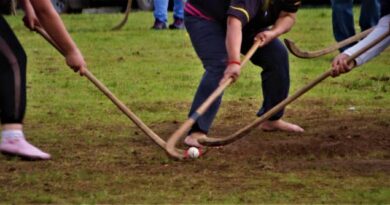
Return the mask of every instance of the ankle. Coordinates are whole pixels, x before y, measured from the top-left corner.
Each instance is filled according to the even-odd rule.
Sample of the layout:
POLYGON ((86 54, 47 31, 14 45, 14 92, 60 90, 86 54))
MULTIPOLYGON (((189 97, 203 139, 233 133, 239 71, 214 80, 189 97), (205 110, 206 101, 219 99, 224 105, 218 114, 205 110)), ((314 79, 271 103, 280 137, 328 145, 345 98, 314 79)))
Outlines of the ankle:
POLYGON ((2 141, 4 140, 19 139, 24 138, 24 134, 22 130, 3 130, 1 133, 1 137, 2 141))
POLYGON ((277 119, 279 120, 267 120, 262 123, 262 124, 270 126, 273 126, 279 124, 281 121, 281 119, 277 119))
POLYGON ((188 135, 190 137, 197 138, 202 137, 207 135, 203 132, 196 131, 198 132, 193 132, 188 135))
POLYGON ((3 124, 2 126, 2 130, 22 130, 23 128, 23 124, 15 123, 10 123, 6 124, 3 124))

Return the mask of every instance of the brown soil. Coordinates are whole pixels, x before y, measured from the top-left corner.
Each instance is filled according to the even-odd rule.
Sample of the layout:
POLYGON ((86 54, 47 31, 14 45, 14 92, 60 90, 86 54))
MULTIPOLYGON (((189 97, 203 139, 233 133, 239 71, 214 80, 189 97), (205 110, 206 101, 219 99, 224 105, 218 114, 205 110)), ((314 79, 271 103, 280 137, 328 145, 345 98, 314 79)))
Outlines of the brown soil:
MULTIPOLYGON (((3 186, 3 193, 20 193, 15 190, 24 190, 19 202, 32 203, 51 203, 30 192, 37 190, 42 194, 53 196, 56 203, 55 197, 72 198, 75 203, 102 194, 101 189, 106 190, 109 194, 91 202, 112 203, 123 201, 144 202, 146 193, 156 193, 157 203, 161 200, 176 202, 192 202, 197 199, 197 193, 206 193, 207 201, 217 201, 226 197, 226 191, 231 194, 245 193, 261 189, 265 186, 265 190, 299 190, 305 187, 301 184, 280 181, 273 173, 283 174, 297 173, 302 177, 319 174, 323 177, 347 178, 351 176, 362 177, 368 176, 366 180, 380 176, 387 176, 390 172, 390 113, 378 110, 368 111, 348 111, 320 110, 320 102, 304 102, 312 109, 287 109, 285 119, 299 124, 307 130, 301 134, 277 132, 263 132, 258 128, 245 137, 227 146, 210 149, 206 155, 199 159, 191 161, 176 161, 169 159, 164 151, 152 143, 150 139, 131 123, 98 124, 86 121, 77 126, 62 124, 57 125, 43 124, 31 122, 26 123, 28 130, 39 132, 49 130, 48 137, 38 142, 31 138, 32 142, 52 154, 53 160, 45 162, 25 162, 3 157, 0 170, 3 174, 0 178, 0 182, 3 186), (212 190, 209 194, 206 190, 212 190)), ((256 106, 249 103, 225 103, 209 136, 226 136, 241 128, 253 120, 256 106)), ((150 125, 154 131, 165 139, 177 129, 181 123, 173 121, 150 125)), ((12 194, 0 196, 0 200, 14 202, 16 197, 12 194)), ((335 189, 328 182, 320 180, 324 189, 335 189)), ((389 182, 378 180, 373 186, 387 186, 389 182)), ((312 187, 309 182, 306 188, 309 193, 312 187)), ((243 200, 244 204, 255 202, 243 200)))
MULTIPOLYGON (((287 110, 285 119, 301 125, 305 129, 305 133, 264 132, 259 127, 245 137, 227 146, 210 149, 205 159, 218 159, 239 162, 244 162, 253 168, 272 169, 276 171, 307 170, 317 169, 326 170, 346 170, 354 172, 365 173, 380 171, 390 172, 390 114, 379 110, 368 113, 347 110, 339 112, 320 110, 287 110)), ((230 113, 226 112, 218 117, 209 136, 214 137, 228 136, 255 119, 254 115, 256 106, 251 104, 245 105, 234 103, 229 103, 226 110, 238 110, 238 107, 245 107, 249 110, 230 113)), ((161 136, 169 136, 181 124, 175 121, 152 126, 154 130, 160 131, 161 136)), ((150 142, 140 139, 146 146, 150 142)), ((310 102, 311 105, 317 102, 310 102)))

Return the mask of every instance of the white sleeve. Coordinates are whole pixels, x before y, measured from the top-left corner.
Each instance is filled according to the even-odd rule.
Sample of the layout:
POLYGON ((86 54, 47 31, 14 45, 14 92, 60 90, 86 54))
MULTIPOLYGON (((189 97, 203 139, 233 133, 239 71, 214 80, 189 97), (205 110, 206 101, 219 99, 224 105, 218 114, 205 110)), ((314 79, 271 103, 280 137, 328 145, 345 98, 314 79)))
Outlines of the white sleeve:
MULTIPOLYGON (((369 35, 354 46, 344 51, 344 54, 346 54, 349 56, 353 55, 355 53, 359 50, 366 46, 373 41, 383 34, 389 31, 390 23, 390 14, 385 16, 380 19, 378 24, 375 28, 369 35)), ((355 59, 357 64, 357 66, 359 66, 365 63, 373 58, 378 55, 390 45, 390 37, 388 37, 382 41, 372 48, 355 59)))

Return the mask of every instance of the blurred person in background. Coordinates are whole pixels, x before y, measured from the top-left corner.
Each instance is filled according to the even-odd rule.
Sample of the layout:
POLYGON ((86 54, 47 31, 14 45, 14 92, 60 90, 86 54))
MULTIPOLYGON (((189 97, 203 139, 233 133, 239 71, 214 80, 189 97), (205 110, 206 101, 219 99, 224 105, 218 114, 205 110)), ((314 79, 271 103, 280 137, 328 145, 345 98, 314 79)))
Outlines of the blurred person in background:
MULTIPOLYGON (((152 29, 159 30, 167 29, 168 17, 168 10, 169 0, 154 0, 154 13, 155 21, 153 27, 152 25, 152 29)), ((172 24, 169 25, 169 29, 184 29, 184 0, 174 0, 173 15, 174 20, 172 24)))
MULTIPOLYGON (((355 30, 353 14, 353 4, 354 0, 331 0, 332 10, 332 17, 333 33, 336 40, 338 42, 342 41, 356 34, 355 30)), ((361 11, 359 20, 359 24, 362 31, 369 29, 377 24, 380 16, 380 0, 362 0, 361 5, 361 11)), ((340 49, 340 53, 347 49, 353 45, 349 45, 344 47, 340 49)))

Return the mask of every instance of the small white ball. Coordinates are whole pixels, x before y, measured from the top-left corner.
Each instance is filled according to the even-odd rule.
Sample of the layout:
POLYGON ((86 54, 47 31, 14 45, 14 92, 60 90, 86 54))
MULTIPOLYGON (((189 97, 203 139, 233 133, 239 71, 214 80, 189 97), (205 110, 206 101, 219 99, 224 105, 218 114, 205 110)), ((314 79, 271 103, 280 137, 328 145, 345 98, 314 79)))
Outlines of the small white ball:
POLYGON ((355 111, 357 109, 353 106, 352 106, 347 109, 350 111, 355 111))
POLYGON ((198 148, 194 147, 191 147, 187 150, 187 154, 189 157, 195 159, 193 158, 198 158, 200 156, 200 152, 198 148))

